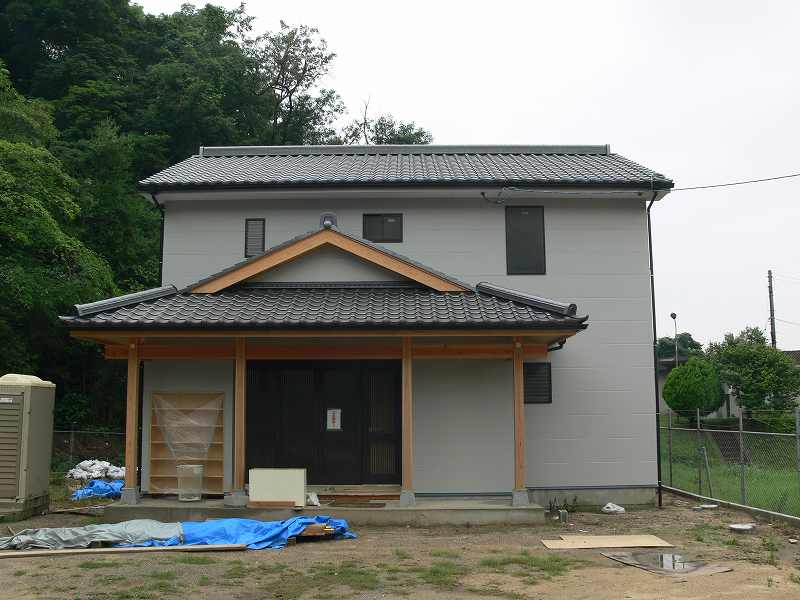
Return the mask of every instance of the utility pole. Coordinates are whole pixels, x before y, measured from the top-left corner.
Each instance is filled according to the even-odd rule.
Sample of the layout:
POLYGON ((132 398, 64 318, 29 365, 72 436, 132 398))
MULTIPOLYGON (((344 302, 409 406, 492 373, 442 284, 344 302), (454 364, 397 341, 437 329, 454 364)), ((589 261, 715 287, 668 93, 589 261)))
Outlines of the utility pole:
POLYGON ((773 348, 776 348, 776 339, 775 316, 774 305, 773 282, 773 277, 771 269, 768 272, 768 293, 769 295, 770 325, 771 343, 773 348))

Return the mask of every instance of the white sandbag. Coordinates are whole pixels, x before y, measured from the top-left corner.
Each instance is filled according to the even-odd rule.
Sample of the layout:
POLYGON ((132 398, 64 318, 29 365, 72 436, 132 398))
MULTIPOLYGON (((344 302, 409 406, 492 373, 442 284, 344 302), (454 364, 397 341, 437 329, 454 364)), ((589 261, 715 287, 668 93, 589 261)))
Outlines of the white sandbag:
POLYGON ((625 514, 625 508, 614 503, 610 502, 601 508, 603 513, 610 514, 625 514))

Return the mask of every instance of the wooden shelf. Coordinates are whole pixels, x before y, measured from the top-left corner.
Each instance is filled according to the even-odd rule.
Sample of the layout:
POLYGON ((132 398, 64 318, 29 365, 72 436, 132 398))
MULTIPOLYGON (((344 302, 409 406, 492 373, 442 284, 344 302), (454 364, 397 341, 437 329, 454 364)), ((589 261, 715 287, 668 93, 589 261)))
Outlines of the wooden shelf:
MULTIPOLYGON (((173 494, 178 493, 177 465, 182 464, 200 464, 204 466, 204 470, 202 486, 204 494, 219 494, 223 493, 224 467, 224 392, 198 393, 180 393, 154 392, 154 408, 159 396, 169 403, 171 407, 166 409, 152 409, 150 416, 151 439, 150 444, 150 493, 163 494, 173 494), (172 454, 161 428, 158 424, 156 413, 161 411, 177 413, 201 411, 205 413, 216 412, 217 416, 207 457, 202 459, 176 459, 172 454), (219 408, 207 408, 207 405, 215 400, 219 401, 219 408)), ((200 442, 210 434, 209 427, 194 425, 180 426, 181 434, 187 434, 190 439, 194 435, 200 442)))

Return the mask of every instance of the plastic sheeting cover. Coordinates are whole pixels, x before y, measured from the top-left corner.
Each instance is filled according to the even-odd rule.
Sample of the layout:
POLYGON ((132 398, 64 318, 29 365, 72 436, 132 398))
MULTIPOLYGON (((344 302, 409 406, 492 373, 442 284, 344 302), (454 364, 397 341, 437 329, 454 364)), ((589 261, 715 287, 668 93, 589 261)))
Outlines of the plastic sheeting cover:
POLYGON ((133 520, 114 524, 102 524, 79 527, 26 529, 11 537, 0 538, 0 549, 25 549, 40 548, 49 549, 84 548, 95 542, 105 542, 121 545, 140 546, 161 545, 169 540, 181 540, 181 525, 177 523, 164 523, 152 520, 133 520))
POLYGON ((121 492, 124 482, 119 480, 110 482, 106 482, 101 480, 92 480, 84 487, 75 491, 72 496, 72 500, 77 501, 87 498, 95 497, 106 498, 120 498, 121 492))
POLYGON ((166 443, 173 457, 178 460, 205 460, 208 456, 209 449, 213 440, 216 424, 222 407, 224 394, 217 394, 199 406, 187 409, 180 407, 170 400, 167 394, 154 393, 153 397, 156 420, 166 443))

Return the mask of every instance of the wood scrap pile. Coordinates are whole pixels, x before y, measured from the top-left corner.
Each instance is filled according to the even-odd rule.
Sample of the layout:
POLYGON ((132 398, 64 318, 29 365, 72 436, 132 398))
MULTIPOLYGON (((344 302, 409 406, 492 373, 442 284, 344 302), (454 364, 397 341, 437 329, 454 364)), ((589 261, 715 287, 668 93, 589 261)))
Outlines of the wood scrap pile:
POLYGON ((317 538, 332 537, 336 530, 331 526, 327 524, 318 524, 309 524, 298 536, 288 538, 288 545, 292 545, 296 543, 298 538, 317 538))

